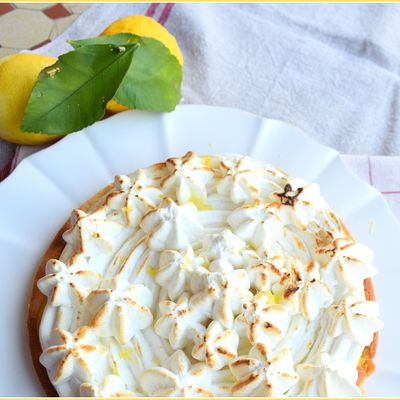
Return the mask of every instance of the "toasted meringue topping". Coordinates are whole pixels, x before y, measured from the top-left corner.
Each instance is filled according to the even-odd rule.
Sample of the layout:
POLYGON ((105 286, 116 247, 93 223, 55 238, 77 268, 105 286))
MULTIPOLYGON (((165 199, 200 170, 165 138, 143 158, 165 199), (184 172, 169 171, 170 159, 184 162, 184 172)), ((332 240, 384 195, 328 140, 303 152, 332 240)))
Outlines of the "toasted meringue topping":
POLYGON ((191 304, 200 309, 211 319, 219 321, 224 327, 229 328, 233 327, 234 316, 240 312, 242 304, 252 298, 253 294, 249 291, 250 285, 246 270, 238 269, 234 270, 232 265, 222 260, 212 261, 208 271, 204 268, 199 269, 197 273, 193 275, 191 285, 194 294, 191 299, 191 304))
POLYGON ((284 233, 284 227, 277 217, 268 210, 267 206, 263 203, 258 202, 254 205, 246 205, 237 209, 228 217, 228 221, 234 230, 235 234, 255 248, 261 251, 269 249, 274 242, 282 241, 284 233))
POLYGON ((90 383, 82 383, 80 386, 80 396, 83 397, 141 397, 145 396, 140 392, 127 390, 126 386, 123 381, 119 376, 115 375, 108 375, 102 380, 101 384, 97 385, 90 383))
POLYGON ((251 283, 251 287, 259 291, 264 291, 268 290, 281 279, 284 268, 285 258, 281 256, 270 257, 266 256, 260 256, 254 251, 249 250, 245 253, 247 267, 246 269, 251 283))
POLYGON ((240 239, 236 236, 228 229, 224 229, 221 233, 211 234, 206 235, 203 240, 202 253, 201 251, 202 256, 211 261, 222 259, 222 260, 226 260, 236 266, 239 266, 242 260, 241 253, 246 246, 245 242, 240 239))
POLYGON ((288 229, 276 215, 271 212, 268 205, 257 201, 255 204, 245 205, 233 211, 228 218, 228 222, 233 229, 233 232, 243 240, 257 250, 259 254, 267 254, 271 257, 292 255, 299 258, 301 261, 306 262, 310 260, 310 255, 302 239, 295 233, 288 229))
POLYGON ((91 290, 95 289, 99 282, 99 276, 95 272, 88 270, 87 260, 82 255, 76 255, 67 265, 60 261, 55 259, 49 260, 46 265, 46 275, 38 281, 38 286, 42 293, 48 297, 49 304, 53 306, 68 306, 77 305, 83 302, 91 290))
POLYGON ((168 172, 168 174, 161 183, 161 186, 167 194, 176 196, 177 200, 182 204, 191 201, 193 197, 204 199, 207 197, 206 186, 213 176, 213 169, 204 165, 201 159, 192 152, 189 152, 181 158, 171 158, 166 161, 166 165, 168 172))
POLYGON ((378 305, 364 296, 364 280, 376 274, 370 250, 355 241, 321 196, 318 185, 294 178, 265 163, 238 155, 198 156, 191 151, 181 158, 172 158, 130 174, 116 176, 113 189, 90 211, 73 210, 70 229, 63 234, 66 244, 59 260, 48 260, 45 276, 37 282, 47 301, 39 332, 43 351, 40 361, 47 368, 51 381, 61 396, 114 397, 167 396, 357 396, 362 393, 357 386, 357 365, 363 351, 381 327, 378 305))
POLYGON ((298 380, 298 376, 293 367, 293 362, 289 349, 284 349, 274 355, 270 355, 267 347, 263 344, 257 342, 252 348, 248 356, 240 356, 237 360, 230 364, 230 368, 237 381, 232 388, 232 394, 235 396, 283 396, 289 389, 295 385, 298 380))
POLYGON ((366 346, 370 344, 372 341, 374 333, 378 331, 382 328, 383 324, 378 318, 379 312, 379 308, 377 303, 373 301, 357 301, 353 298, 347 297, 338 305, 332 306, 333 322, 330 334, 334 337, 347 333, 351 335, 354 341, 366 346))
POLYGON ((182 348, 192 340, 197 332, 203 332, 205 328, 202 324, 207 318, 204 312, 195 304, 189 304, 189 300, 188 295, 184 293, 178 300, 176 303, 169 300, 166 300, 159 305, 161 316, 155 323, 155 330, 158 335, 164 338, 168 339, 173 349, 177 349, 182 348))
POLYGON ((327 307, 332 304, 333 298, 328 287, 322 282, 314 279, 307 283, 302 291, 300 300, 301 304, 301 310, 305 318, 309 320, 314 320, 319 314, 322 309, 327 307))
POLYGON ((222 368, 237 357, 237 349, 239 342, 239 336, 234 330, 225 330, 218 321, 212 321, 208 327, 205 333, 198 332, 194 338, 195 345, 192 351, 192 356, 199 361, 205 361, 208 367, 215 370, 218 370, 222 368))
POLYGON ((370 253, 366 247, 357 243, 353 243, 342 249, 338 249, 335 256, 328 264, 324 275, 325 279, 333 284, 340 284, 350 288, 359 289, 363 287, 363 283, 365 279, 372 277, 377 273, 376 269, 370 264, 369 257, 365 260, 366 255, 370 253))
POLYGON ((72 228, 64 233, 63 238, 67 244, 70 244, 77 253, 83 253, 89 256, 94 255, 113 250, 113 237, 119 233, 122 229, 122 225, 108 219, 104 208, 100 208, 93 213, 87 214, 80 210, 75 210, 72 215, 71 220, 73 224, 72 228))
POLYGON ((59 384, 64 383, 73 378, 77 379, 82 382, 94 380, 102 371, 107 371, 106 349, 99 341, 93 331, 87 325, 79 328, 76 332, 72 333, 59 329, 55 333, 55 344, 44 351, 40 358, 40 362, 47 368, 51 370, 50 378, 53 384, 59 384))
POLYGON ((341 360, 333 361, 328 353, 322 353, 315 364, 300 364, 297 368, 302 383, 302 387, 298 396, 319 397, 356 397, 361 395, 361 391, 356 385, 358 374, 356 368, 341 360))
POLYGON ((217 185, 217 192, 224 195, 229 195, 234 203, 239 203, 243 201, 249 201, 257 197, 260 192, 261 181, 255 163, 248 157, 243 157, 238 160, 233 160, 225 159, 220 162, 220 169, 222 174, 222 178, 217 185))
POLYGON ((159 269, 156 278, 156 282, 162 287, 167 288, 170 299, 174 300, 185 291, 189 284, 192 273, 204 264, 204 258, 195 255, 192 247, 189 245, 179 251, 173 250, 166 250, 162 252, 160 256, 159 269))
POLYGON ((205 364, 196 364, 192 366, 189 360, 183 351, 178 350, 168 359, 163 367, 156 367, 147 369, 142 376, 140 382, 144 390, 148 396, 187 397, 208 397, 215 395, 209 388, 211 385, 210 371, 205 364))
POLYGON ((260 343, 266 343, 270 348, 274 348, 283 337, 289 325, 289 315, 285 307, 279 304, 269 304, 270 300, 268 296, 262 292, 258 293, 252 301, 243 305, 243 311, 236 319, 235 323, 237 329, 241 335, 246 335, 251 344, 260 343))
POLYGON ((162 192, 157 188, 153 186, 149 186, 150 184, 144 175, 144 171, 140 171, 137 177, 133 181, 127 176, 117 176, 115 179, 115 186, 120 190, 110 194, 107 199, 107 203, 106 203, 111 210, 110 218, 121 220, 134 227, 138 226, 142 219, 148 212, 156 209, 163 197, 162 192))
POLYGON ((149 308, 152 304, 152 294, 150 290, 143 285, 137 284, 132 285, 127 281, 120 277, 114 279, 109 285, 110 289, 100 289, 92 291, 87 300, 89 314, 93 315, 91 324, 99 336, 106 337, 113 336, 121 343, 125 343, 135 335, 140 330, 147 328, 153 322, 153 316, 149 308))
POLYGON ((319 186, 315 184, 308 185, 300 179, 292 179, 285 185, 282 192, 275 192, 271 199, 277 200, 277 204, 273 204, 270 210, 283 221, 285 225, 293 224, 301 229, 305 229, 318 218, 318 210, 323 206, 321 200, 319 186))
POLYGON ((197 209, 192 203, 181 205, 177 205, 171 198, 165 198, 161 203, 159 208, 148 213, 141 221, 140 226, 144 232, 148 234, 148 246, 153 250, 160 251, 168 249, 179 250, 199 239, 203 228, 197 218, 197 209))

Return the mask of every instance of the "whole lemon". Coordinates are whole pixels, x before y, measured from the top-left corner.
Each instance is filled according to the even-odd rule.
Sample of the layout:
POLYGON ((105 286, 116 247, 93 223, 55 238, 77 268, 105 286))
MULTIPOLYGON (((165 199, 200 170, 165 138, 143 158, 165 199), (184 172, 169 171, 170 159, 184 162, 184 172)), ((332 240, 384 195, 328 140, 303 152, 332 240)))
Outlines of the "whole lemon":
POLYGON ((0 138, 19 144, 27 144, 31 145, 38 144, 43 144, 57 139, 63 135, 33 134, 21 131, 20 126, 32 89, 35 84, 39 74, 42 69, 55 63, 56 59, 46 56, 34 54, 16 54, 0 59, 0 138))
MULTIPOLYGON (((183 57, 176 40, 174 36, 168 32, 166 28, 152 18, 141 15, 132 15, 116 20, 103 31, 101 35, 110 35, 122 33, 132 33, 141 36, 153 38, 162 42, 178 60, 181 65, 183 65, 183 57)), ((107 104, 107 110, 114 113, 120 112, 128 109, 128 108, 119 104, 116 101, 112 100, 107 104)))

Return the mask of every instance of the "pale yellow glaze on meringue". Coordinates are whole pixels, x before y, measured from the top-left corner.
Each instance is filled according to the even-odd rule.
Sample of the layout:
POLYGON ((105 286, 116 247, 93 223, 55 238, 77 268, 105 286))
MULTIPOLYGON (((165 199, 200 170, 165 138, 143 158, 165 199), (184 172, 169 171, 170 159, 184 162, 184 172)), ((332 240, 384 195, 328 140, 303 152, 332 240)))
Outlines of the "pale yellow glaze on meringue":
POLYGON ((49 298, 39 328, 43 352, 40 361, 47 369, 51 381, 60 395, 99 397, 133 396, 357 396, 362 394, 357 385, 357 365, 365 346, 371 343, 374 333, 382 327, 377 303, 365 299, 363 281, 377 273, 372 264, 372 251, 353 241, 321 196, 318 185, 291 178, 268 164, 238 155, 198 156, 190 151, 181 158, 176 157, 128 175, 116 177, 114 187, 99 206, 89 212, 75 210, 72 215, 72 228, 64 234, 66 246, 59 260, 48 260, 45 277, 39 280, 38 287, 49 298))

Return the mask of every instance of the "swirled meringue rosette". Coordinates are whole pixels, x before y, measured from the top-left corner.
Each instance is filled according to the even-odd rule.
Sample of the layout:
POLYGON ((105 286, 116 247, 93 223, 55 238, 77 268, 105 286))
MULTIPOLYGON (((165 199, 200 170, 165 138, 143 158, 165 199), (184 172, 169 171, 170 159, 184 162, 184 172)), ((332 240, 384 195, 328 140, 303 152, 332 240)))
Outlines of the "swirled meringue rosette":
POLYGON ((293 178, 265 163, 240 155, 199 156, 191 152, 180 158, 176 157, 140 170, 130 175, 117 176, 114 183, 72 213, 71 219, 61 230, 39 268, 30 309, 39 324, 30 331, 33 356, 40 373, 39 363, 46 368, 47 376, 41 375, 42 383, 50 382, 60 396, 112 397, 117 396, 171 396, 175 397, 222 396, 357 396, 362 394, 362 380, 372 371, 377 332, 382 328, 378 306, 373 297, 371 278, 378 272, 372 265, 372 251, 355 241, 321 196, 318 185, 293 178))

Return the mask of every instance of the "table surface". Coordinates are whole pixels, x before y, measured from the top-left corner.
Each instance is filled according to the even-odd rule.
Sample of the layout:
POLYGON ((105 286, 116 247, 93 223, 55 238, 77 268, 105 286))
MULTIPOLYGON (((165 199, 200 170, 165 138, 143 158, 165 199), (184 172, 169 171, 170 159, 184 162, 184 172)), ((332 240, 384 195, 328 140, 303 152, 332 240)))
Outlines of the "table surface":
POLYGON ((66 30, 83 11, 90 7, 90 4, 78 3, 69 4, 63 3, 2 3, 0 6, 0 58, 7 55, 19 52, 23 50, 29 49, 33 50, 49 42, 66 30))

